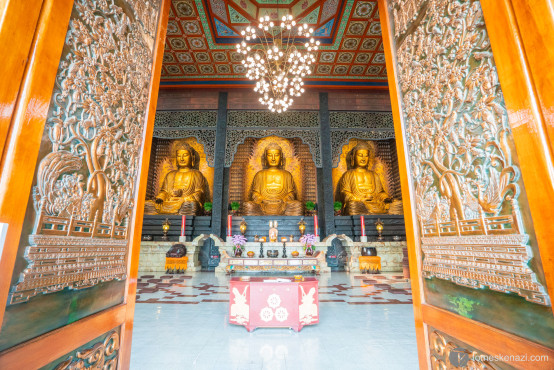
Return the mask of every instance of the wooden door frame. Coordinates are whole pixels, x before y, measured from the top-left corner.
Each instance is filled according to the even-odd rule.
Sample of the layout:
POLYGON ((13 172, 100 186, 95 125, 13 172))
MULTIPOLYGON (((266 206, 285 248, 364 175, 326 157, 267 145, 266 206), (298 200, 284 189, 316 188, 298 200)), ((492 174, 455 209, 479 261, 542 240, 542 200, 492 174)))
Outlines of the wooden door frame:
MULTIPOLYGON (((43 133, 56 75, 73 5, 73 0, 44 0, 36 28, 29 31, 34 35, 19 95, 8 131, 4 136, 6 144, 2 161, 0 183, 0 221, 9 224, 6 240, 0 262, 0 302, 7 302, 13 270, 34 174, 36 170, 38 152, 43 133)), ((129 238, 127 274, 124 303, 107 309, 13 347, 0 353, 0 368, 39 368, 46 365, 107 332, 121 326, 119 360, 119 368, 129 368, 139 254, 144 202, 150 153, 167 25, 171 0, 163 0, 158 23, 148 103, 148 111, 145 116, 140 171, 135 190, 135 207, 130 224, 132 231, 129 238)), ((5 305, 0 303, 0 323, 5 311, 5 305)))
POLYGON ((404 120, 400 107, 401 97, 396 85, 396 76, 397 70, 391 47, 393 38, 389 24, 390 20, 386 5, 386 0, 378 0, 379 14, 381 25, 388 80, 396 143, 402 196, 409 264, 416 337, 418 352, 419 365, 420 369, 431 368, 427 356, 429 345, 421 307, 424 302, 421 277, 421 265, 422 261, 421 250, 419 243, 419 230, 416 225, 415 202, 410 191, 412 180, 409 174, 407 166, 409 156, 406 136, 403 130, 404 120))
MULTIPOLYGON (((552 236, 551 226, 554 221, 554 194, 552 178, 543 174, 552 174, 552 154, 546 130, 548 123, 544 121, 545 112, 541 112, 522 41, 511 0, 481 0, 482 7, 503 91, 524 182, 528 184, 534 184, 533 193, 527 192, 545 275, 549 295, 554 298, 554 249, 549 246, 549 240, 552 236)), ((548 368, 554 364, 554 350, 491 326, 474 321, 426 303, 422 290, 421 251, 415 213, 415 202, 409 190, 412 181, 407 170, 409 155, 400 104, 401 99, 397 86, 398 69, 393 58, 391 21, 387 8, 387 0, 378 0, 384 47, 399 163, 405 163, 399 168, 406 224, 406 233, 411 274, 411 280, 419 363, 420 368, 431 368, 427 324, 489 354, 523 355, 544 354, 549 356, 549 363, 533 363, 534 368, 548 368)), ((515 367, 530 366, 519 362, 507 362, 515 367)), ((527 20, 517 19, 521 23, 527 20)))

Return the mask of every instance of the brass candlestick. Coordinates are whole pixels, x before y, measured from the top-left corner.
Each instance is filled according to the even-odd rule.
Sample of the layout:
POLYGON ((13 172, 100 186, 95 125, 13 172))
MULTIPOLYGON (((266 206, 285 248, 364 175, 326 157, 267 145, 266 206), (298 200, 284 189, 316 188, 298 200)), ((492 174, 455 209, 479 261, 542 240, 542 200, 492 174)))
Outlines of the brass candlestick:
POLYGON ((377 240, 381 241, 384 239, 382 235, 382 232, 384 228, 384 225, 382 221, 381 221, 379 217, 376 223, 375 223, 378 234, 377 240))
POLYGON ((162 239, 164 241, 168 241, 168 237, 167 234, 169 230, 171 225, 170 221, 166 218, 162 225, 163 234, 162 239))
POLYGON ((304 235, 304 233, 306 229, 306 224, 303 218, 302 218, 298 224, 298 227, 301 233, 301 235, 304 235))
POLYGON ((247 224, 245 220, 243 219, 241 223, 240 224, 240 231, 242 235, 245 235, 245 233, 247 229, 247 224))

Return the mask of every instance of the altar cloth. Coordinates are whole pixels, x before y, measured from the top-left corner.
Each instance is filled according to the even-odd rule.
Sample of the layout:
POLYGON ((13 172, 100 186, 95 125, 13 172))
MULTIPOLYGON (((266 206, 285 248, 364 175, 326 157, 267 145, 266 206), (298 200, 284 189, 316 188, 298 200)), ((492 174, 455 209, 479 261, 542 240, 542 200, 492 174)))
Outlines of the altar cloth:
POLYGON ((291 328, 296 331, 300 331, 305 326, 319 323, 318 280, 313 277, 308 277, 298 280, 291 278, 279 278, 271 279, 259 277, 232 277, 230 283, 229 322, 233 324, 245 326, 249 332, 258 327, 280 327, 291 328))

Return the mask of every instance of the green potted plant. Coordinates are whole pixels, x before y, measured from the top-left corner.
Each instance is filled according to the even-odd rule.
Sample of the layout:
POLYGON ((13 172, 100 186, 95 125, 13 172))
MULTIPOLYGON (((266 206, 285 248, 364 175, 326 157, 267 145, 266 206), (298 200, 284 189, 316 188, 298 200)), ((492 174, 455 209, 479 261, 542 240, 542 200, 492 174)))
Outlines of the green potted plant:
POLYGON ((240 208, 240 203, 235 201, 236 202, 232 202, 231 205, 232 214, 235 215, 237 214, 240 208))
POLYGON ((204 211, 207 216, 211 215, 212 210, 213 206, 212 202, 205 202, 204 205, 204 211))
POLYGON ((307 215, 310 216, 315 214, 315 203, 311 201, 307 201, 305 204, 305 207, 307 215))
POLYGON ((337 201, 333 203, 334 212, 335 216, 339 216, 341 215, 342 207, 342 202, 338 201, 337 201))

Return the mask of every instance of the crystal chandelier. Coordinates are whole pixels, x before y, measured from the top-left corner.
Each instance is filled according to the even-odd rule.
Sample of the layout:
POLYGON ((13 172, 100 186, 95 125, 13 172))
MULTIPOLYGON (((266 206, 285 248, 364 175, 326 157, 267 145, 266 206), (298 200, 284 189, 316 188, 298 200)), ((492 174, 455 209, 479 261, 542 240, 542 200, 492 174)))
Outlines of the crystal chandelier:
POLYGON ((246 76, 251 80, 257 80, 254 90, 261 94, 259 100, 262 105, 267 105, 269 110, 280 113, 287 110, 293 101, 292 97, 301 95, 304 91, 302 78, 312 73, 310 67, 316 60, 315 53, 318 49, 320 42, 314 40, 313 35, 314 30, 305 24, 296 27, 296 22, 291 15, 282 16, 280 24, 276 23, 267 15, 261 18, 257 28, 249 26, 241 32, 243 40, 237 47, 237 51, 246 57, 242 62, 247 71, 246 76), (294 33, 295 27, 297 31, 296 40, 294 33), (304 49, 300 50, 299 45, 304 45, 304 49))

